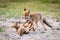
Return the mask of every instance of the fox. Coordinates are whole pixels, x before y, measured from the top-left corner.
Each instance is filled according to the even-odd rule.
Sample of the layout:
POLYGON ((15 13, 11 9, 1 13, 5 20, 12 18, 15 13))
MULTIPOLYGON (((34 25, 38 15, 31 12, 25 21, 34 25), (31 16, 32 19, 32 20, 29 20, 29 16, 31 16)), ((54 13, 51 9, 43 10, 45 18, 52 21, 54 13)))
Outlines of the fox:
POLYGON ((24 34, 28 34, 31 29, 33 29, 35 32, 35 29, 30 27, 33 26, 32 23, 27 20, 27 21, 23 23, 23 25, 19 27, 17 26, 18 24, 18 22, 15 22, 13 25, 13 26, 16 30, 19 35, 22 36, 24 34), (28 26, 28 31, 27 29, 28 26))
POLYGON ((29 11, 25 9, 24 10, 24 18, 27 19, 29 15, 30 11, 29 11))
POLYGON ((44 30, 47 30, 44 25, 44 23, 51 28, 53 27, 48 23, 47 23, 45 18, 42 17, 41 13, 36 13, 38 12, 34 13, 30 13, 30 10, 27 10, 25 7, 24 10, 24 18, 29 20, 32 24, 33 26, 34 23, 34 21, 38 28, 38 23, 37 25, 38 21, 40 21, 44 28, 44 30))

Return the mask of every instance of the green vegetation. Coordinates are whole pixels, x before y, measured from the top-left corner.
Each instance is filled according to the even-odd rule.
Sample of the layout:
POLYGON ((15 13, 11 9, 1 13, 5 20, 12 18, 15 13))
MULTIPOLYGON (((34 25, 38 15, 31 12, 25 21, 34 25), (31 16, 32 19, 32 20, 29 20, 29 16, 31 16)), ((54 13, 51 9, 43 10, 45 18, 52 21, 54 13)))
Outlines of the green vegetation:
POLYGON ((58 30, 60 30, 60 28, 55 29, 58 30))
POLYGON ((11 17, 18 17, 22 15, 23 15, 23 9, 25 8, 30 9, 31 12, 42 12, 42 14, 46 16, 51 16, 49 17, 53 16, 58 19, 60 19, 59 16, 60 18, 60 0, 0 0, 0 16, 8 18, 11 17))
POLYGON ((3 30, 4 29, 0 28, 0 32, 3 32, 3 30))

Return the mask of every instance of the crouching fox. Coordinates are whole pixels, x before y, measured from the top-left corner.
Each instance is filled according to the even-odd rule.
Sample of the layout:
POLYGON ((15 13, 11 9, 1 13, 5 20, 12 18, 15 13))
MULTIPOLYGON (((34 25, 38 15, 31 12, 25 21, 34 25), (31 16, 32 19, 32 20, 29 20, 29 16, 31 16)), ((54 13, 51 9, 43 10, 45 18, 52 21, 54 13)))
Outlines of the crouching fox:
POLYGON ((35 31, 34 27, 31 26, 33 26, 32 23, 27 20, 27 21, 23 23, 23 25, 19 27, 17 26, 18 24, 18 22, 15 22, 13 25, 13 26, 16 30, 18 34, 22 36, 22 34, 28 34, 31 29, 33 29, 35 31))

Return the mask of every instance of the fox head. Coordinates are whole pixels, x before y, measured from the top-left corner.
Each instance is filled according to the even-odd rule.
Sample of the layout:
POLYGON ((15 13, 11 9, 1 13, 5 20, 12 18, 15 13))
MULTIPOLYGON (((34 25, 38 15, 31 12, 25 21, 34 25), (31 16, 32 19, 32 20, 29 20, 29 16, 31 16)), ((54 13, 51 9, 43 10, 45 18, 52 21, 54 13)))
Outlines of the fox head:
POLYGON ((25 7, 24 10, 25 13, 30 13, 30 10, 27 10, 25 7))
POLYGON ((30 11, 31 10, 27 10, 25 7, 24 9, 24 13, 25 19, 28 15, 29 17, 30 11))

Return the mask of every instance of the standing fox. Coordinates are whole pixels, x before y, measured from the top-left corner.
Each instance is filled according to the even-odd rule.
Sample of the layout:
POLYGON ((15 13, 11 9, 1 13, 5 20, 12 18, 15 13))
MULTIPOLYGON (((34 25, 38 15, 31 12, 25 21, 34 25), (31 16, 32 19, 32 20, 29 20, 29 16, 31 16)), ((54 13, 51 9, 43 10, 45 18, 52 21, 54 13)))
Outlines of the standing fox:
MULTIPOLYGON (((37 22, 40 21, 42 24, 45 30, 46 30, 44 24, 42 23, 44 23, 50 27, 51 28, 53 27, 48 23, 46 22, 45 17, 44 19, 40 13, 34 13, 30 14, 30 11, 26 9, 24 9, 24 15, 25 19, 28 19, 31 23, 36 22, 34 23, 38 26, 37 22)), ((32 23, 32 25, 33 25, 33 24, 32 23)))

